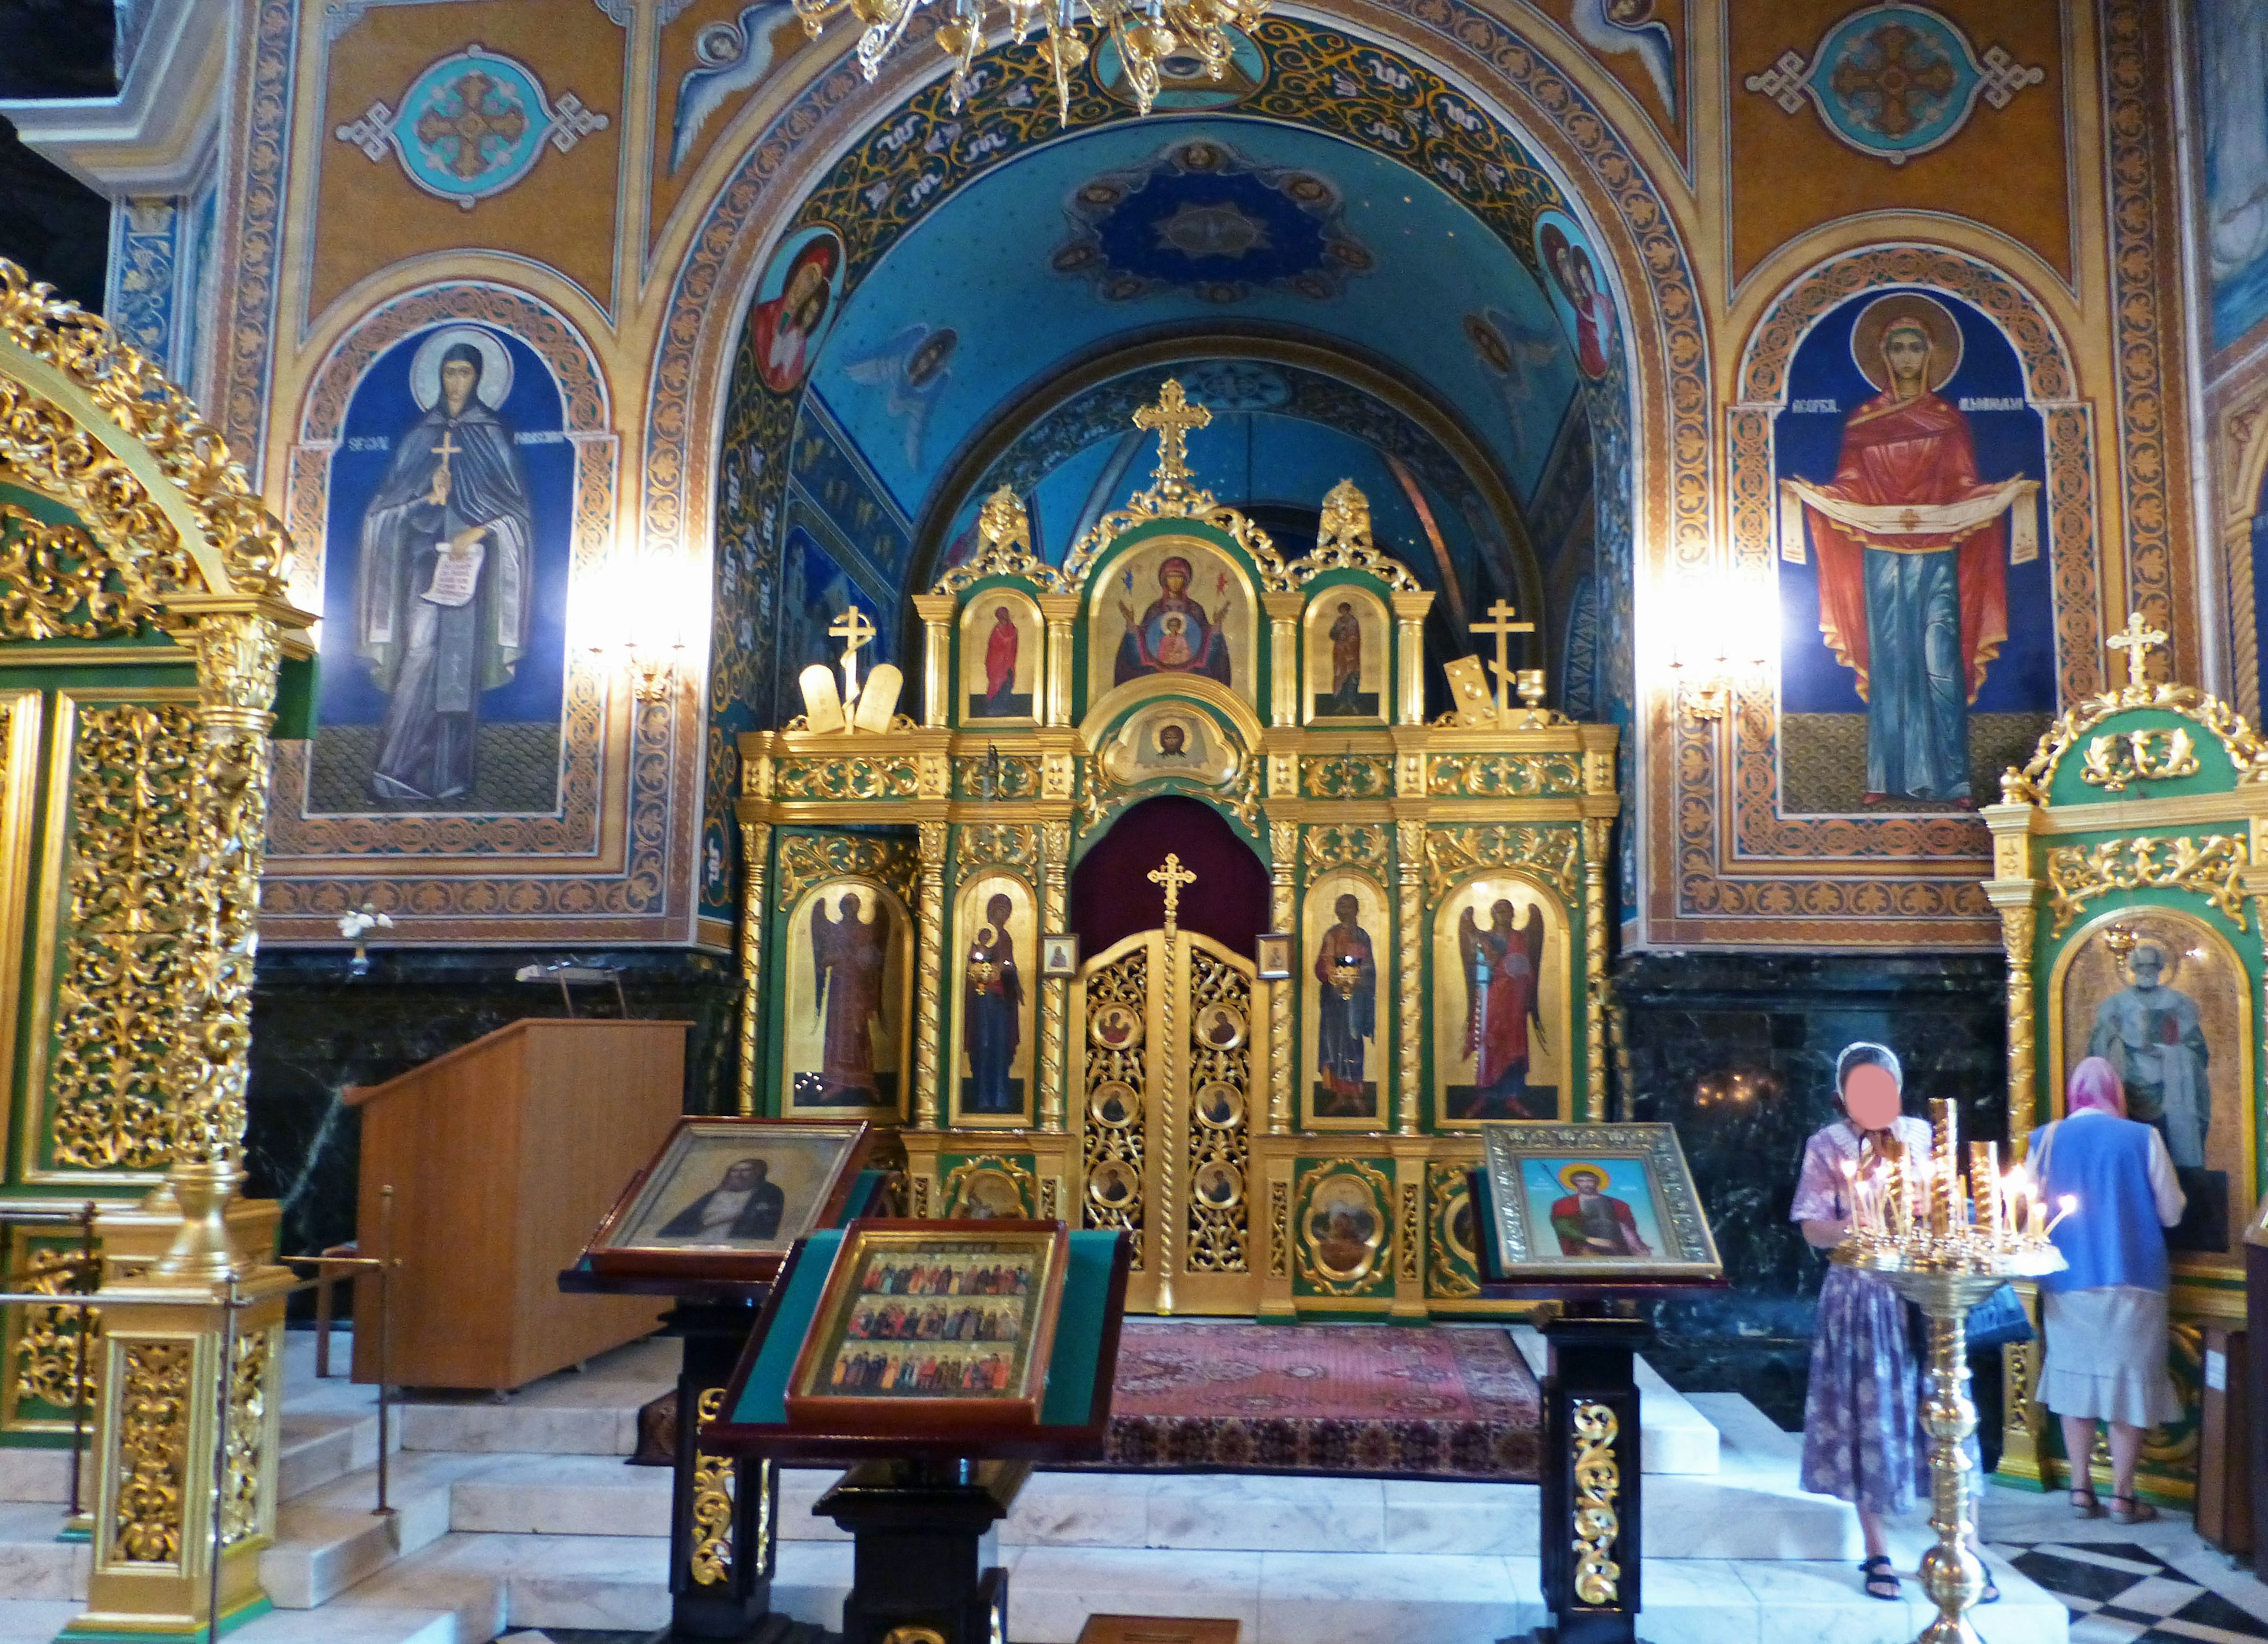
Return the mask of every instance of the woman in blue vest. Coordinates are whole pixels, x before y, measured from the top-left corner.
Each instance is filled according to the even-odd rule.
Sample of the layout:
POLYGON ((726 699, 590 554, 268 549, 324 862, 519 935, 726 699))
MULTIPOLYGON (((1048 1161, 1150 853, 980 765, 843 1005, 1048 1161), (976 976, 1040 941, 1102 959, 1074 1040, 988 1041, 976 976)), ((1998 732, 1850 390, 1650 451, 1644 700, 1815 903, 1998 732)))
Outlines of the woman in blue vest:
POLYGON ((2068 1267, 2042 1279, 2044 1353, 2037 1397, 2061 1419, 2075 1516, 2090 1520, 2102 1515, 2088 1469, 2097 1419, 2108 1420, 2113 1471, 2112 1518, 2122 1524, 2155 1519, 2157 1511, 2134 1495, 2134 1473, 2146 1430, 2181 1413, 2167 1369, 2169 1264, 2163 1230, 2179 1222, 2185 1203, 2166 1144, 2156 1128, 2125 1117, 2124 1093, 2116 1070, 2102 1058, 2088 1058, 2073 1072, 2067 1091, 2066 1117, 2034 1132, 2028 1154, 2051 1205, 2070 1195, 2077 1204, 2051 1236, 2068 1267))

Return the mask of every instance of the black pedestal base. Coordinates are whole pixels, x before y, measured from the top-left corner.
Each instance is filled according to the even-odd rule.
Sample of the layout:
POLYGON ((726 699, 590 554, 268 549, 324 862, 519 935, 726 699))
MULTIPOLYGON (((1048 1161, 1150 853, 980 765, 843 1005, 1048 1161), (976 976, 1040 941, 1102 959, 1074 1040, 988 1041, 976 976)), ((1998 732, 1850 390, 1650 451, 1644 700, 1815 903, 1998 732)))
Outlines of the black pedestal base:
POLYGON ((1640 1597, 1642 1493, 1639 1407, 1633 1372, 1635 1356, 1653 1338, 1651 1322, 1629 1316, 1609 1316, 1570 1304, 1567 1312, 1542 1324, 1550 1354, 1544 1390, 1544 1452, 1542 1476, 1543 1596, 1557 1624, 1535 1634, 1542 1644, 1636 1644, 1640 1597))
POLYGON ((917 1462, 864 1463, 850 1471, 814 1508, 854 1535, 854 1581, 843 1608, 843 1644, 989 1644, 1006 1637, 1007 1574, 1004 1568, 981 1568, 993 1524, 1005 1517, 1030 1469, 1023 1463, 917 1462))

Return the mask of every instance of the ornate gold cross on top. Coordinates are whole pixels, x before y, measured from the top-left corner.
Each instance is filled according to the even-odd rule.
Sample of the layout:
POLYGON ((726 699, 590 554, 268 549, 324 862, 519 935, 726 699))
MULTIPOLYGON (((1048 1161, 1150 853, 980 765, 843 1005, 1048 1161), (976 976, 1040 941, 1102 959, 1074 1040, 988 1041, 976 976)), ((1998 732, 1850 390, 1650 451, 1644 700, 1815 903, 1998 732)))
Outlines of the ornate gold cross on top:
POLYGON ((1158 458, 1153 475, 1157 496, 1168 499, 1179 498, 1185 491, 1189 469, 1186 458, 1187 432, 1209 426, 1211 417, 1208 407, 1189 404, 1179 380, 1169 378, 1162 386, 1158 404, 1137 409, 1131 419, 1137 427, 1159 435, 1158 458))
POLYGON ((1484 616, 1490 620, 1474 622, 1469 631, 1476 635, 1493 635, 1496 641, 1496 658, 1492 665, 1495 676, 1494 693, 1496 713, 1500 723, 1507 716, 1506 685, 1514 682, 1514 675, 1509 665, 1508 642, 1512 634, 1535 632, 1534 622, 1515 621, 1516 608, 1500 598, 1489 608, 1484 616))
POLYGON ((848 708, 858 697, 856 652, 876 638, 878 630, 858 608, 853 606, 847 608, 827 630, 829 637, 843 639, 846 643, 841 664, 844 678, 843 705, 848 708))
POLYGON ((1146 876, 1150 881, 1160 885, 1164 890, 1164 932, 1169 942, 1176 933, 1179 895, 1182 887, 1195 882, 1197 875, 1182 866, 1177 853, 1168 852, 1160 866, 1151 871, 1146 876))
POLYGON ((2136 687, 2147 685, 2145 672, 2148 652, 2164 645, 2169 637, 2167 632, 2148 627, 2140 611, 2131 612, 2127 628, 2108 639, 2110 648, 2126 652, 2129 686, 2136 687))

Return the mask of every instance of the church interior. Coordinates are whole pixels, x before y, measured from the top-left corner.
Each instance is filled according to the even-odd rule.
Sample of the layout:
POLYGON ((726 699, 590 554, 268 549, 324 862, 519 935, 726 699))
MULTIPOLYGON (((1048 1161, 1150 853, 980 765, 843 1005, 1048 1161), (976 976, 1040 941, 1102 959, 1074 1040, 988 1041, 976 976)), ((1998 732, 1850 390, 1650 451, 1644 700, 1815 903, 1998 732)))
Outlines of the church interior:
POLYGON ((0 24, 0 1640, 751 1644, 1708 1644, 2268 1640, 2268 7, 2237 0, 22 0, 0 24))

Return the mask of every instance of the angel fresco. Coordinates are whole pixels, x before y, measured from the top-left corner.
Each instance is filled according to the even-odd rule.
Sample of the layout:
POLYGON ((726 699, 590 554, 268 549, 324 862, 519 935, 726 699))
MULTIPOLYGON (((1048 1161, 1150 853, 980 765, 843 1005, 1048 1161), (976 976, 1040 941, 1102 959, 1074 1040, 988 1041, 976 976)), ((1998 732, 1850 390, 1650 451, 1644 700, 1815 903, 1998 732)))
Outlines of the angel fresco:
POLYGON ((829 917, 823 897, 814 910, 812 926, 815 1008, 824 1021, 820 1091, 813 1105, 876 1105, 883 1102, 874 1066, 873 1034, 882 1012, 889 933, 888 913, 877 898, 872 919, 864 918, 858 896, 845 893, 837 899, 836 917, 829 917))
POLYGON ((921 470, 924 434, 932 407, 951 380, 950 364, 960 341, 955 329, 917 323, 896 333, 875 350, 846 360, 841 369, 850 380, 885 390, 887 412, 894 421, 901 423, 906 461, 910 470, 921 470))
MULTIPOLYGON (((1194 574, 1189 558, 1172 555, 1159 564, 1157 574, 1160 592, 1137 619, 1130 601, 1122 600, 1118 607, 1127 625, 1116 660, 1113 684, 1161 673, 1189 673, 1211 677, 1225 686, 1232 684, 1230 655, 1225 625, 1231 607, 1225 601, 1217 611, 1209 611, 1189 591, 1194 574)), ((1227 593, 1227 572, 1219 573, 1216 593, 1227 593)), ((1125 573, 1123 586, 1130 597, 1133 592, 1131 570, 1125 573)))
POLYGON ((1539 992, 1547 933, 1543 909, 1530 908, 1525 923, 1515 925, 1513 903, 1499 898, 1491 906, 1489 927, 1482 929, 1469 906, 1460 917, 1458 947, 1468 992, 1463 1045, 1465 1058, 1476 1058, 1471 1112, 1454 1115, 1460 1119, 1498 1119, 1534 1117, 1526 1109, 1530 1033, 1541 1047, 1543 1038, 1539 992))

